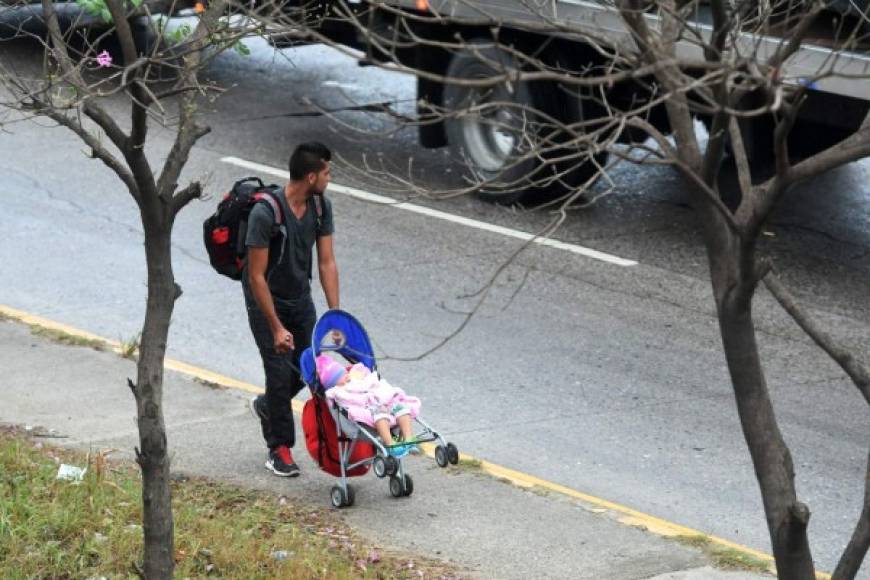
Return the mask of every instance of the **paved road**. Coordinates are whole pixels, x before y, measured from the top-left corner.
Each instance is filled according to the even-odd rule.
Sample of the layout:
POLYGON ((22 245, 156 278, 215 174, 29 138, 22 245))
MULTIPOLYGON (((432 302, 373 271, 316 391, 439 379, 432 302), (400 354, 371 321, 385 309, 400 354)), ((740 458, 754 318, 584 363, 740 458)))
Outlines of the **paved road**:
MULTIPOLYGON (((444 347, 420 361, 402 362, 429 350, 456 329, 479 300, 476 294, 520 244, 517 240, 394 208, 386 208, 334 193, 344 307, 361 317, 385 358, 382 368, 390 379, 422 397, 428 417, 469 453, 760 549, 769 549, 757 488, 739 429, 720 345, 698 232, 677 177, 665 169, 625 168, 614 174, 615 191, 589 211, 572 214, 556 237, 640 262, 627 269, 551 248, 531 248, 500 274, 469 325, 444 347)), ((1 246, 0 302, 115 338, 130 339, 141 325, 145 294, 141 228, 132 202, 102 165, 87 159, 77 141, 62 131, 23 123, 7 126, 0 138, 1 199, 0 228, 8 238, 1 246)), ((413 80, 365 67, 322 47, 304 47, 276 55, 257 45, 251 58, 229 53, 216 60, 208 76, 217 83, 234 87, 207 116, 214 129, 194 154, 185 177, 206 179, 216 194, 244 172, 220 160, 230 154, 281 168, 292 144, 311 137, 330 142, 339 154, 334 181, 383 193, 376 171, 355 171, 363 156, 406 169, 410 158, 422 182, 435 186, 451 180, 442 155, 419 149, 410 130, 392 131, 387 119, 344 112, 334 121, 285 115, 306 110, 305 95, 330 108, 356 102, 396 101, 407 111, 415 94, 413 80)), ((756 303, 760 341, 781 426, 794 452, 800 495, 814 510, 810 534, 821 568, 831 570, 859 511, 870 422, 863 401, 834 365, 824 359, 762 291, 756 303)), ((868 165, 858 164, 838 171, 798 191, 772 221, 764 244, 794 289, 837 336, 855 341, 865 353, 869 345, 867 184, 868 165)), ((249 338, 238 286, 211 273, 201 247, 200 223, 213 209, 214 199, 194 204, 179 217, 174 236, 176 278, 185 290, 174 315, 169 349, 171 356, 251 382, 261 381, 258 358, 249 338)), ((525 231, 537 231, 549 219, 546 214, 511 211, 464 198, 424 204, 449 212, 525 231)), ((4 45, 2 54, 24 67, 34 64, 32 46, 4 45)), ((169 150, 168 132, 154 130, 149 151, 155 162, 169 150)))

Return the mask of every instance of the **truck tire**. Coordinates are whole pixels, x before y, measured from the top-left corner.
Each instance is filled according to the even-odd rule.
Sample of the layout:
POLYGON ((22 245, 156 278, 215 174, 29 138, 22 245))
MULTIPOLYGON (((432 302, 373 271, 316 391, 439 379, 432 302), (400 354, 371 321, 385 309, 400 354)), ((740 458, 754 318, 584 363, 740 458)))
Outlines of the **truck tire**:
MULTIPOLYGON (((444 87, 444 106, 449 117, 444 122, 449 147, 455 158, 466 165, 469 178, 483 182, 477 195, 482 199, 507 205, 514 204, 523 198, 529 177, 534 173, 537 163, 532 158, 522 159, 528 148, 521 143, 524 107, 533 108, 532 92, 527 82, 516 82, 512 87, 504 82, 492 87, 470 87, 448 83, 444 87), (486 107, 487 103, 507 102, 514 106, 486 107), (480 108, 478 112, 468 111, 474 107, 480 108)), ((507 69, 516 68, 515 59, 505 51, 493 45, 477 42, 471 47, 454 53, 447 70, 448 79, 468 80, 485 79, 499 74, 498 68, 507 69)))
MULTIPOLYGON (((443 89, 443 104, 448 116, 444 123, 448 144, 454 157, 465 165, 469 179, 483 184, 476 193, 482 200, 508 205, 519 203, 540 203, 562 195, 590 179, 596 170, 593 163, 576 163, 567 168, 547 158, 564 158, 565 151, 558 148, 558 142, 568 140, 554 124, 547 121, 548 117, 567 123, 578 121, 577 99, 567 99, 567 92, 550 82, 515 81, 490 87, 472 87, 446 82, 443 89), (535 152, 540 143, 547 143, 545 152, 535 152)), ((465 80, 486 79, 517 68, 517 60, 509 52, 491 43, 476 40, 469 47, 454 54, 447 69, 446 78, 465 80)))

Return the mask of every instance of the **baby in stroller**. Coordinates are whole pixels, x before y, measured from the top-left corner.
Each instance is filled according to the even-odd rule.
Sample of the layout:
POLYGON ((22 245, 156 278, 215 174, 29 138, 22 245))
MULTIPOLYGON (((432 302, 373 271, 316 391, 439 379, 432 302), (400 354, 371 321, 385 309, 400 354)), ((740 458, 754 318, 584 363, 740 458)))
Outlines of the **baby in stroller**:
POLYGON ((389 384, 380 376, 372 343, 365 329, 355 317, 344 311, 333 309, 324 313, 315 325, 310 346, 300 355, 300 371, 313 396, 304 405, 302 423, 308 452, 321 469, 339 479, 329 492, 332 505, 337 508, 353 506, 355 493, 347 479, 364 475, 371 469, 378 478, 388 478, 390 494, 397 498, 410 496, 413 492, 413 481, 406 469, 404 455, 420 446, 434 445, 434 459, 441 468, 459 462, 459 452, 455 445, 447 441, 420 416, 420 400, 389 384))
POLYGON ((316 359, 317 372, 325 391, 326 398, 333 401, 346 410, 352 420, 375 428, 379 436, 391 455, 398 458, 403 457, 410 452, 419 452, 414 439, 412 420, 419 415, 421 403, 417 397, 407 395, 402 389, 395 387, 360 363, 356 363, 349 368, 343 366, 328 355, 319 355, 316 359), (391 431, 397 424, 403 439, 401 444, 395 444, 391 431))

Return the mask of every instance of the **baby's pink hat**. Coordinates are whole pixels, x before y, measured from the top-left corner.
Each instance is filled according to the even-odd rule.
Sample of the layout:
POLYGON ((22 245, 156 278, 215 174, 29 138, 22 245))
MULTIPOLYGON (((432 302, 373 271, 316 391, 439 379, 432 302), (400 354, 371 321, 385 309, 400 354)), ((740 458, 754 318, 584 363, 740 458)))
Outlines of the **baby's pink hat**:
POLYGON ((316 359, 316 367, 318 376, 321 383, 325 389, 329 389, 335 386, 343 377, 346 373, 345 368, 338 362, 329 356, 325 355, 319 355, 316 359))

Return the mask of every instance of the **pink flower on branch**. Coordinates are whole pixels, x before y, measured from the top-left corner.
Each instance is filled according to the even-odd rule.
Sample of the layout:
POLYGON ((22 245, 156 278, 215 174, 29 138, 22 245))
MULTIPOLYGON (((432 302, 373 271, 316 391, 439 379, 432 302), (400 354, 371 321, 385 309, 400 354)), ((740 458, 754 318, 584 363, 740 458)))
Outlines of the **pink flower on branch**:
POLYGON ((108 67, 112 65, 112 58, 110 54, 105 50, 100 53, 96 56, 97 64, 101 67, 108 67))

